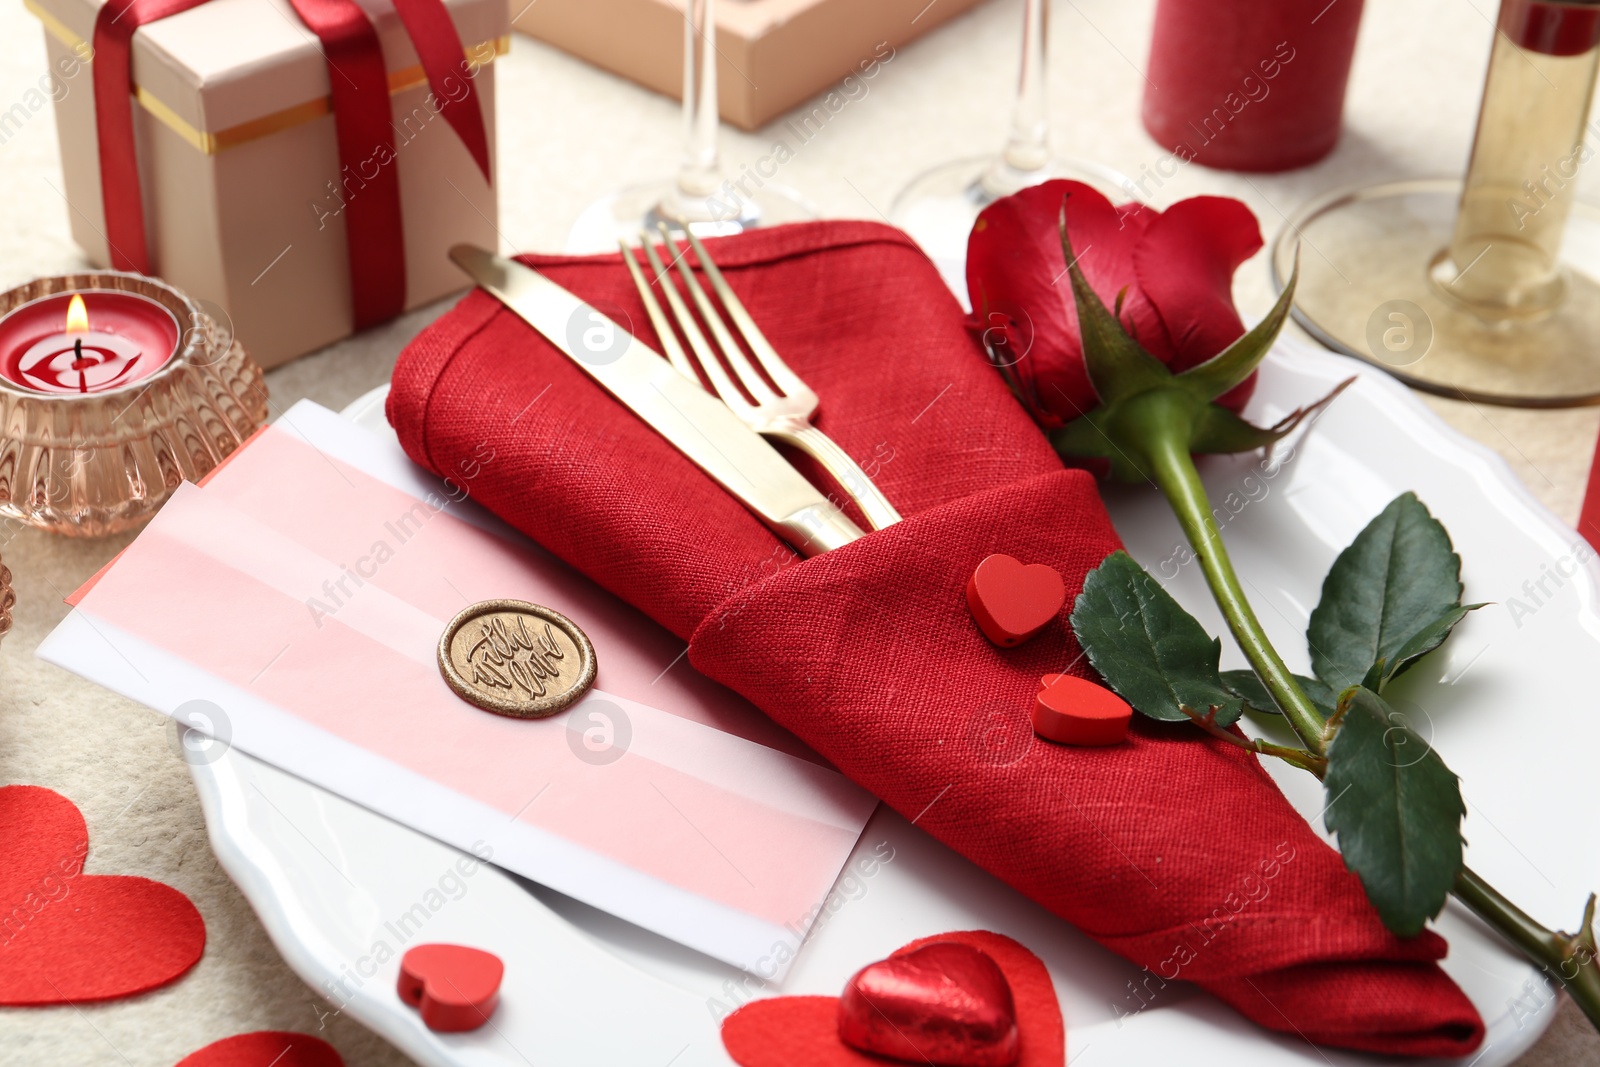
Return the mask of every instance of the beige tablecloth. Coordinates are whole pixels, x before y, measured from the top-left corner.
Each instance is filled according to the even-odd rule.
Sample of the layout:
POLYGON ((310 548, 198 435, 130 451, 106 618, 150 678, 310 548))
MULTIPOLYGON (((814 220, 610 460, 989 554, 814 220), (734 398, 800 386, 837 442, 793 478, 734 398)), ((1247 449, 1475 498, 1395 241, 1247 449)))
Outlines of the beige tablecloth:
MULTIPOLYGON (((0 1009, 0 1064, 169 1066, 202 1044, 260 1027, 319 1032, 320 1002, 281 961, 246 902, 214 861, 187 768, 169 748, 165 719, 34 659, 32 651, 66 611, 61 600, 126 541, 78 542, 24 532, 0 547, 17 580, 16 628, 0 649, 0 781, 48 785, 78 802, 94 841, 90 871, 136 873, 165 881, 189 895, 206 918, 206 957, 183 981, 142 998, 81 1009, 0 1009)), ((1490 41, 1494 0, 1369 0, 1352 84, 1347 130, 1338 152, 1317 167, 1286 175, 1242 177, 1189 166, 1150 190, 1158 206, 1201 192, 1239 196, 1256 211, 1269 235, 1307 197, 1337 185, 1404 175, 1458 172, 1463 165, 1490 41)), ((997 149, 1015 71, 1021 0, 996 0, 898 53, 879 77, 783 166, 780 180, 802 190, 829 215, 880 217, 910 177, 945 158, 997 149)), ((572 219, 596 192, 665 174, 674 166, 680 128, 675 104, 520 37, 499 65, 502 237, 515 250, 559 248, 572 219)), ((1053 6, 1049 92, 1058 149, 1104 161, 1136 177, 1164 156, 1136 121, 1154 0, 1060 0, 1053 6)), ((84 266, 69 237, 50 108, 35 109, 28 94, 46 68, 40 28, 16 0, 3 0, 0 11, 0 286, 84 266)), ((1453 425, 1501 453, 1537 496, 1570 522, 1578 510, 1600 412, 1529 413, 1432 402, 1453 425)), ((275 413, 304 396, 336 408, 385 380, 401 346, 442 309, 433 307, 269 374, 275 413)), ((1523 1067, 1575 1067, 1600 1063, 1600 1041, 1568 1004, 1523 1067)), ((331 1016, 323 1033, 353 1067, 405 1064, 406 1059, 350 1020, 331 1016)), ((1248 321, 1272 302, 1263 256, 1241 271, 1237 292, 1248 321)), ((770 152, 773 135, 725 133, 723 145, 731 171, 770 152)), ((1576 914, 1540 918, 1569 926, 1576 914)))

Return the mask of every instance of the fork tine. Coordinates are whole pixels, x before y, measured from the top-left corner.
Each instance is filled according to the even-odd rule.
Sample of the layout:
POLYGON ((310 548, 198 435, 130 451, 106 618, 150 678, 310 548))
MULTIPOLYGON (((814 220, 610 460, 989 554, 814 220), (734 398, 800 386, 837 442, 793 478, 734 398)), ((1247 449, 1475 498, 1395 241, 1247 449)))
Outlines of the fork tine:
MULTIPOLYGON (((642 246, 674 318, 694 353, 694 357, 710 381, 714 392, 731 408, 737 410, 751 406, 726 373, 711 344, 696 322, 692 313, 684 303, 672 281, 669 268, 661 261, 654 244, 652 235, 647 231, 641 231, 642 246)), ((691 375, 698 383, 700 378, 691 371, 691 375)))
POLYGON ((626 242, 619 238, 618 243, 625 263, 636 287, 668 361, 682 374, 698 386, 701 382, 669 321, 638 264, 634 254, 626 242))
POLYGON ((766 373, 785 395, 796 395, 807 388, 782 359, 759 328, 691 228, 686 235, 701 265, 728 314, 766 373))
MULTIPOLYGON (((717 340, 729 364, 741 383, 758 404, 779 398, 773 387, 763 380, 725 324, 681 253, 677 258, 677 266, 686 283, 687 288, 703 319, 717 340)), ((664 224, 660 228, 670 247, 677 249, 677 245, 664 224)))

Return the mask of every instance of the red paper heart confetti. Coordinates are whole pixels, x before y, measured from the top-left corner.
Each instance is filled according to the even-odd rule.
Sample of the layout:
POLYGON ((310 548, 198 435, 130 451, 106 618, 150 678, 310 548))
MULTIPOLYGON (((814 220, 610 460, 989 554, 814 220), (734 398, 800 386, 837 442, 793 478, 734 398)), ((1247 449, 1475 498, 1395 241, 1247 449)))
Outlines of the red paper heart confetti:
POLYGON ((1057 617, 1065 602, 1066 588, 1061 574, 1052 567, 1042 564, 1025 565, 1010 555, 994 554, 984 559, 975 570, 967 585, 968 606, 982 631, 994 644, 1011 648, 1031 638, 1057 617))
POLYGON ((32 786, 0 787, 0 909, 0 1004, 13 1006, 106 1000, 139 994, 176 980, 198 961, 206 945, 203 919, 186 896, 167 885, 140 877, 83 874, 89 843, 84 818, 71 800, 49 789, 32 786))
MULTIPOLYGON (((894 1061, 849 1047, 839 1033, 840 997, 804 996, 758 1000, 742 1007, 724 1019, 721 1038, 730 1056, 742 1067, 883 1067, 894 1061)), ((1018 1039, 1016 1067, 1063 1067, 1065 1060, 1065 1029, 1053 984, 1042 962, 1018 942, 988 931, 972 931, 943 934, 915 941, 889 956, 891 962, 935 944, 956 944, 978 949, 998 967, 1010 989, 1018 1039)), ((946 1067, 942 1061, 933 1060, 937 1067, 946 1067)), ((913 1059, 926 1065, 929 1059, 913 1059)))
POLYGON ((992 959, 976 947, 956 942, 935 942, 867 966, 850 979, 838 1003, 838 1035, 844 1043, 859 1050, 904 1060, 930 1062, 948 1067, 1009 1067, 1017 1060, 1019 1045, 1013 998, 1004 974, 992 959))
POLYGON ((409 949, 402 958, 398 986, 398 994, 404 1002, 418 1008, 424 1022, 430 1029, 441 1032, 471 1031, 484 1025, 497 1007, 499 989, 504 970, 502 961, 494 954, 471 947, 448 944, 425 944, 409 949))
POLYGON ((198 1050, 181 1060, 175 1067, 344 1067, 344 1061, 333 1047, 318 1038, 301 1033, 278 1031, 258 1031, 225 1038, 198 1050))
POLYGON ((1067 744, 1098 746, 1116 744, 1126 738, 1132 715, 1132 708, 1111 690, 1076 676, 1061 674, 1049 674, 1042 677, 1032 714, 1034 733, 1047 740, 1067 744))

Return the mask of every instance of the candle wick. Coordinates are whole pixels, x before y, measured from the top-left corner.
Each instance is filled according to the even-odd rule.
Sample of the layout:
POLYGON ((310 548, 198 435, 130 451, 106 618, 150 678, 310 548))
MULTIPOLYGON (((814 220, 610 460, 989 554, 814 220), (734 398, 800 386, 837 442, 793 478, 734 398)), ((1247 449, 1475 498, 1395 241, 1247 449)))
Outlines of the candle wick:
POLYGON ((82 338, 77 338, 74 343, 75 359, 75 364, 78 370, 79 378, 79 390, 81 394, 87 392, 85 371, 82 366, 82 338))

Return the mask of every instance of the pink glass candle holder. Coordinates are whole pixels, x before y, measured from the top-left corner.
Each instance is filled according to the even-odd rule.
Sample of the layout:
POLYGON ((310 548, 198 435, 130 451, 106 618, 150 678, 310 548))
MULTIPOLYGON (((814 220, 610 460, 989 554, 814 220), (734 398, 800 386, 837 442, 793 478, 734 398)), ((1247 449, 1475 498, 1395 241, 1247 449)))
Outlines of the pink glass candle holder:
POLYGON ((192 299, 155 279, 135 275, 101 272, 39 279, 0 295, 0 517, 58 533, 96 537, 124 530, 151 516, 182 481, 202 478, 267 420, 266 390, 261 371, 236 340, 192 299))
POLYGON ((0 562, 0 639, 12 630, 13 620, 12 611, 16 601, 11 572, 8 567, 0 562))

